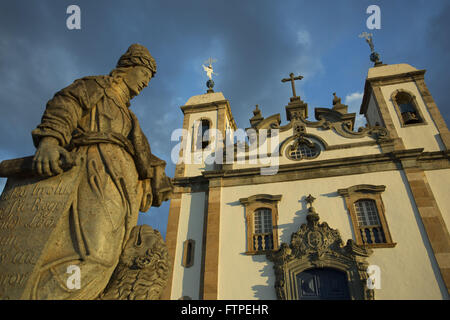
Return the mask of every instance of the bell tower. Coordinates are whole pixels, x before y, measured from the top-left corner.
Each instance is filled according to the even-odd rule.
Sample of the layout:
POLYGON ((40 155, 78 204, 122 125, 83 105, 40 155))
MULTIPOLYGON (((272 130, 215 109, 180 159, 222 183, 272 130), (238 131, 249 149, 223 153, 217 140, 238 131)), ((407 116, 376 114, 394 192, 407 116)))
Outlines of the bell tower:
POLYGON ((166 242, 172 264, 168 285, 163 295, 163 299, 215 299, 214 289, 210 287, 218 281, 208 276, 218 263, 218 251, 215 245, 219 232, 221 191, 220 184, 205 179, 203 173, 221 168, 222 162, 215 159, 223 160, 222 154, 227 133, 232 136, 237 127, 232 116, 229 102, 222 93, 213 91, 214 82, 210 79, 207 83, 208 89, 205 94, 193 96, 180 108, 184 115, 178 164, 176 165, 174 183, 175 187, 170 206, 166 237, 166 242))
POLYGON ((213 92, 211 87, 207 93, 189 98, 185 105, 180 107, 184 115, 183 126, 183 134, 181 144, 181 149, 179 154, 180 160, 176 167, 175 178, 201 176, 202 172, 217 169, 221 162, 216 163, 214 159, 223 158, 221 154, 224 147, 224 143, 227 133, 232 135, 236 129, 236 125, 231 113, 229 101, 225 98, 221 92, 213 92))
POLYGON ((375 50, 372 35, 364 31, 359 37, 364 38, 371 48, 370 60, 374 63, 374 67, 370 68, 367 75, 360 113, 365 115, 369 126, 383 126, 388 130, 393 141, 392 150, 382 150, 386 153, 395 150, 413 149, 422 148, 426 152, 450 150, 450 133, 425 83, 424 77, 426 70, 419 70, 408 64, 385 65, 380 59, 380 55, 375 50))
POLYGON ((365 115, 370 126, 380 125, 388 129, 394 141, 393 150, 423 148, 425 152, 450 150, 450 134, 446 124, 435 103, 425 83, 424 77, 426 70, 419 70, 407 64, 396 64, 394 65, 378 65, 369 69, 365 85, 364 95, 360 113, 365 115))

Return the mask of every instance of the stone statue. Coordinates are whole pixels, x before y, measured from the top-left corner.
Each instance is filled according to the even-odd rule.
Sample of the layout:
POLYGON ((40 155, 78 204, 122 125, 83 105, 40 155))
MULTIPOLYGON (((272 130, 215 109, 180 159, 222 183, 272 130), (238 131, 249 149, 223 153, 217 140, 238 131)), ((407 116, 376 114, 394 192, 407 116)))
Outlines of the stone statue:
POLYGON ((128 241, 122 254, 118 265, 115 270, 110 282, 104 292, 101 294, 100 299, 141 300, 158 300, 167 283, 169 268, 168 251, 159 232, 146 225, 141 225, 133 228, 130 239, 128 241))
MULTIPOLYGON (((156 64, 146 47, 134 43, 120 58, 115 69, 107 76, 91 76, 80 79, 60 91, 48 102, 41 122, 32 133, 33 141, 37 149, 33 159, 26 158, 4 161, 0 166, 0 175, 10 178, 0 199, 0 240, 9 241, 10 245, 2 248, 0 252, 0 298, 27 299, 97 299, 103 294, 103 298, 120 298, 113 294, 104 292, 106 285, 117 287, 117 279, 111 279, 122 255, 130 256, 130 245, 141 240, 142 228, 136 227, 139 211, 145 212, 152 206, 159 206, 170 197, 172 190, 171 180, 165 175, 165 162, 152 154, 147 140, 136 117, 130 109, 130 100, 144 89, 156 72, 156 64), (66 280, 74 266, 79 272, 81 284, 78 288, 68 285, 66 280)), ((127 298, 158 298, 154 295, 128 292, 127 298)), ((148 244, 154 246, 154 242, 163 242, 158 232, 148 244)), ((129 270, 119 263, 121 278, 129 270)), ((159 251, 160 259, 167 259, 166 255, 159 251)), ((152 252, 150 247, 142 250, 152 252)), ((123 263, 129 265, 126 258, 123 263)))

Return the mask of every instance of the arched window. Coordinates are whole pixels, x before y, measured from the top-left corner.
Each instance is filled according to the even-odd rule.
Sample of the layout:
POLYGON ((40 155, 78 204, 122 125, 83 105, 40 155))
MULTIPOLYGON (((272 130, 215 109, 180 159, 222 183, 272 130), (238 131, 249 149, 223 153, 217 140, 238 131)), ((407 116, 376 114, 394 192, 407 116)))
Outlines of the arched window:
POLYGON ((290 151, 290 157, 295 160, 307 159, 311 159, 316 157, 318 153, 317 148, 315 147, 311 148, 305 144, 299 144, 296 148, 290 151))
POLYGON ((315 142, 310 140, 303 137, 296 137, 292 143, 287 145, 285 149, 284 153, 287 158, 295 161, 299 161, 305 159, 314 159, 318 157, 321 151, 321 147, 315 142))
POLYGON ((196 147, 197 145, 197 150, 202 149, 204 149, 209 145, 210 141, 210 137, 209 133, 210 127, 210 121, 206 119, 202 119, 199 125, 197 132, 197 140, 196 147))
POLYGON ((397 91, 394 96, 394 103, 399 114, 401 122, 403 126, 420 123, 423 123, 423 119, 418 109, 417 105, 413 96, 408 93, 404 91, 397 91))

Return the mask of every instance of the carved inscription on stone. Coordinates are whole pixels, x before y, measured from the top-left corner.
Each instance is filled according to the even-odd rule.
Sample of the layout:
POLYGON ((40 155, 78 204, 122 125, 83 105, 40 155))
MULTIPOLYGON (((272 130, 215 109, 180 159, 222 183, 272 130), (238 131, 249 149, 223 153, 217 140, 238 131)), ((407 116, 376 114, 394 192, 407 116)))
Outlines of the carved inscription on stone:
POLYGON ((9 178, 0 199, 0 299, 26 299, 31 289, 40 260, 45 253, 47 243, 64 213, 70 209, 73 197, 76 193, 74 189, 78 186, 79 165, 60 175, 45 179, 31 178, 9 178))

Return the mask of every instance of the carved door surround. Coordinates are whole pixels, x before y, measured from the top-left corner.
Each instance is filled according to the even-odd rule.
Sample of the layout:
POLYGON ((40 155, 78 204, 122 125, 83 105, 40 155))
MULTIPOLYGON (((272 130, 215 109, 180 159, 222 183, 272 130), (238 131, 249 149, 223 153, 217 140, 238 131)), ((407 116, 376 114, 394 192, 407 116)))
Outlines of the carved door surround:
POLYGON ((298 230, 292 234, 290 244, 282 243, 279 249, 275 251, 267 253, 267 258, 274 263, 275 277, 276 275, 275 289, 279 300, 298 300, 298 292, 297 275, 306 270, 317 268, 330 268, 345 272, 348 282, 349 295, 352 300, 374 300, 374 290, 368 288, 366 284, 369 276, 367 270, 369 264, 366 260, 372 254, 373 250, 356 245, 351 238, 344 247, 339 231, 335 229, 330 228, 326 222, 319 223, 319 216, 311 205, 307 218, 307 223, 303 224, 298 230))

